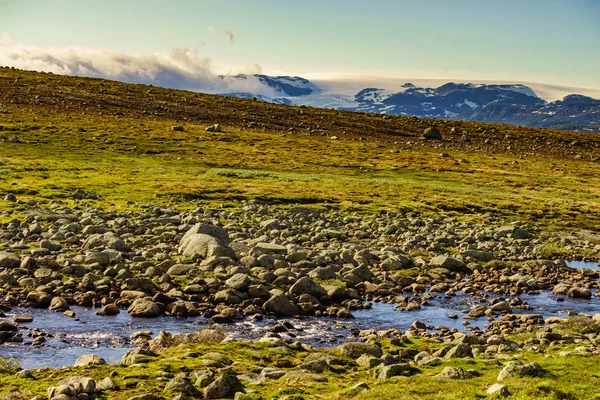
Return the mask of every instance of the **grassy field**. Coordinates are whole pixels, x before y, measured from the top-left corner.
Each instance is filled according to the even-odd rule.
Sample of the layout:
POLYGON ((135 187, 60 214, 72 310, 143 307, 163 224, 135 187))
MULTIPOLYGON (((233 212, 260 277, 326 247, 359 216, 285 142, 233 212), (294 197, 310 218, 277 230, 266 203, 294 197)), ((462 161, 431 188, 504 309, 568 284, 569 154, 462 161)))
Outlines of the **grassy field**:
MULTIPOLYGON (((355 364, 350 359, 347 366, 341 366, 320 375, 328 380, 323 382, 306 377, 287 377, 268 381, 262 384, 246 384, 246 392, 251 394, 254 399, 277 399, 284 398, 297 400, 310 399, 395 399, 408 398, 418 400, 459 400, 489 398, 485 393, 487 388, 495 383, 502 366, 493 358, 479 357, 475 359, 457 359, 438 366, 420 366, 414 370, 415 375, 408 377, 399 377, 378 381, 367 368, 348 367, 355 364), (478 370, 480 376, 466 380, 441 379, 433 377, 447 366, 478 370), (371 389, 357 397, 350 388, 360 382, 366 383, 371 389)), ((299 347, 285 348, 263 344, 241 343, 237 342, 226 344, 208 342, 182 345, 167 350, 158 357, 132 367, 125 365, 110 365, 78 368, 70 367, 57 370, 47 369, 34 372, 36 380, 18 378, 11 374, 0 374, 0 392, 8 393, 12 389, 28 389, 30 395, 44 394, 47 388, 56 384, 61 379, 67 376, 90 376, 98 381, 110 375, 121 390, 105 393, 106 398, 118 400, 145 393, 161 394, 162 390, 169 378, 182 372, 191 372, 205 369, 201 355, 218 352, 233 360, 235 369, 240 373, 255 373, 266 367, 280 369, 284 371, 298 371, 296 367, 311 353, 299 347)), ((546 371, 541 377, 510 378, 502 381, 512 391, 511 399, 567 400, 600 398, 597 388, 600 371, 595 357, 561 357, 557 354, 570 346, 561 346, 544 354, 528 353, 518 356, 523 363, 536 362, 546 371)), ((385 349, 395 348, 436 349, 440 344, 413 339, 412 343, 404 344, 399 347, 383 343, 385 349)), ((328 352, 334 355, 340 355, 334 350, 328 352)))
POLYGON ((0 136, 5 139, 0 148, 0 191, 13 193, 40 201, 68 200, 76 190, 95 193, 105 207, 124 208, 127 201, 168 203, 195 200, 215 205, 236 206, 241 200, 258 199, 281 205, 296 203, 364 212, 386 209, 469 215, 486 212, 524 219, 533 218, 548 226, 597 227, 599 219, 598 137, 579 134, 495 125, 395 117, 392 132, 335 130, 363 117, 366 125, 374 119, 387 123, 383 116, 282 106, 97 80, 63 77, 3 69, 0 73, 0 87, 5 95, 0 98, 0 136), (197 109, 198 122, 175 111, 179 105, 174 96, 190 96, 198 102, 212 102, 213 116, 197 109), (328 133, 312 134, 303 130, 305 123, 293 120, 299 115, 314 114, 314 121, 330 118, 328 133), (446 139, 440 142, 426 141, 419 138, 422 127, 438 125, 446 139), (236 106, 251 108, 254 119, 227 118, 222 110, 236 106), (293 114, 274 128, 260 122, 275 112, 293 114), (155 91, 146 111, 133 101, 134 91, 146 93, 155 91), (503 146, 485 147, 485 131, 493 132, 495 137, 510 137, 503 146), (529 144, 545 133, 547 152, 532 153, 529 144), (204 129, 208 123, 222 123, 223 133, 207 133, 204 129), (457 132, 473 132, 468 142, 460 138, 457 132), (171 131, 173 125, 183 125, 184 132, 171 131), (117 93, 123 93, 123 100, 114 105, 117 93), (67 95, 67 89, 83 93, 67 95), (55 88, 53 92, 42 89, 49 85, 55 88), (135 103, 128 108, 127 97, 135 103), (93 90, 100 84, 105 90, 93 90), (16 136, 20 142, 10 142, 16 136))

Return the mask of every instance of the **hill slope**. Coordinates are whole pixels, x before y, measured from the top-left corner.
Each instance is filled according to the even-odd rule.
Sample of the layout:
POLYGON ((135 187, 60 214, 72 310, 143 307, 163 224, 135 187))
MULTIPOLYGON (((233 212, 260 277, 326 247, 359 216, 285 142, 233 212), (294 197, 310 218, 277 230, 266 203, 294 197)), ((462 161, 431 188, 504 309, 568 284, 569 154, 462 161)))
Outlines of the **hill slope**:
POLYGON ((300 203, 362 211, 386 209, 453 213, 457 215, 490 212, 544 221, 549 224, 595 227, 598 221, 600 183, 596 174, 600 152, 600 137, 578 133, 461 121, 449 121, 297 107, 93 79, 0 69, 0 140, 4 140, 0 156, 0 185, 3 193, 13 192, 43 200, 73 201, 74 191, 94 192, 107 206, 127 207, 128 202, 171 201, 196 201, 238 206, 241 200, 257 199, 279 204, 300 203), (424 129, 434 126, 442 132, 442 141, 421 140, 424 129), (221 123, 223 133, 207 133, 204 126, 221 123), (172 125, 181 125, 184 131, 171 131, 172 125))

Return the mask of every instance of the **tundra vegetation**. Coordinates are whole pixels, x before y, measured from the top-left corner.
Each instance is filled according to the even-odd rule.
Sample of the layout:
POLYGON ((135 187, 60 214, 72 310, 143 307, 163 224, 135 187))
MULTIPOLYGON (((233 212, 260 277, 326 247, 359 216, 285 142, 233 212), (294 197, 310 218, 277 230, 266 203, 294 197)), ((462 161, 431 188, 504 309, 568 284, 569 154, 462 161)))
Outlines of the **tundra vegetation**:
POLYGON ((575 314, 546 318, 518 297, 551 292, 554 299, 598 302, 598 271, 569 268, 563 260, 599 260, 600 185, 597 170, 600 159, 600 136, 506 125, 426 119, 280 105, 145 86, 0 68, 0 220, 0 346, 45 346, 48 332, 26 328, 31 316, 13 314, 14 307, 47 308, 74 317, 73 306, 94 307, 100 319, 126 312, 137 318, 202 316, 215 327, 187 334, 137 332, 120 363, 112 366, 96 355, 84 355, 71 367, 22 370, 17 360, 0 360, 0 395, 7 399, 153 399, 160 398, 311 399, 461 399, 506 397, 517 399, 598 399, 600 315, 575 314), (464 332, 415 320, 408 330, 367 328, 350 331, 343 342, 326 348, 296 339, 295 318, 352 319, 352 312, 380 302, 394 304, 406 320, 434 300, 461 295, 470 298, 465 314, 448 316, 464 319, 464 332), (228 338, 228 323, 248 319, 273 321, 268 335, 250 340, 228 338), (470 320, 488 319, 483 329, 468 326, 470 320))

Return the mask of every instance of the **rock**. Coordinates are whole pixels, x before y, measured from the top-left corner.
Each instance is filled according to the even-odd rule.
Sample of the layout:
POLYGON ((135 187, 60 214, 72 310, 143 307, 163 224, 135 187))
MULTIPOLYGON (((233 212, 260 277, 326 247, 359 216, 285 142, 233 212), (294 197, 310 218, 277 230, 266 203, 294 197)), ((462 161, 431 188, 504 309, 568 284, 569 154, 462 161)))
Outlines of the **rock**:
POLYGON ((497 378, 498 381, 501 381, 507 378, 516 377, 521 377, 528 376, 533 377, 541 375, 544 372, 541 366, 536 363, 532 363, 523 365, 516 361, 512 361, 507 363, 505 367, 501 370, 497 378))
POLYGON ((230 278, 225 281, 225 284, 231 288, 238 291, 245 292, 249 289, 251 283, 250 279, 248 275, 243 273, 237 273, 230 278))
POLYGON ((51 301, 51 297, 47 293, 43 292, 36 291, 32 291, 27 294, 26 301, 32 304, 33 307, 42 308, 46 308, 50 305, 51 301))
POLYGON ((449 367, 445 367, 441 372, 434 376, 435 378, 452 379, 467 379, 481 375, 477 371, 472 369, 470 370, 464 370, 463 368, 449 367))
POLYGON ((16 332, 18 331, 18 327, 15 325, 5 321, 0 321, 0 332, 16 332))
POLYGON ((429 140, 442 140, 442 137, 440 132, 438 128, 434 127, 430 127, 425 129, 423 134, 423 138, 429 140))
POLYGON ((512 309, 509 304, 503 301, 501 301, 491 306, 490 309, 491 311, 501 313, 512 313, 512 309))
POLYGON ((171 131, 178 132, 182 132, 184 131, 184 127, 180 125, 175 125, 171 127, 171 131))
POLYGON ((384 363, 382 362, 384 361, 379 358, 375 357, 365 354, 361 355, 356 361, 357 365, 369 369, 376 367, 378 365, 384 363))
POLYGON ((281 245, 270 243, 261 242, 256 244, 252 251, 253 255, 257 257, 261 255, 267 254, 272 255, 283 255, 287 254, 287 248, 281 245))
POLYGON ((289 293, 299 296, 303 294, 308 294, 318 299, 322 296, 326 295, 327 291, 321 286, 308 277, 305 276, 296 281, 296 283, 290 288, 289 293))
POLYGON ((469 272, 469 270, 463 262, 459 260, 443 255, 439 255, 431 259, 429 263, 429 267, 434 268, 443 268, 447 269, 452 272, 469 272))
POLYGON ((19 257, 13 254, 2 251, 0 251, 0 268, 8 268, 10 269, 19 267, 21 262, 19 257))
POLYGON ((499 396, 506 397, 511 395, 507 386, 505 385, 496 383, 492 385, 487 389, 486 394, 499 396))
POLYGON ((472 351, 470 347, 467 343, 461 343, 456 346, 452 348, 448 351, 444 357, 444 358, 448 359, 453 358, 462 358, 473 357, 473 355, 472 351))
POLYGON ((195 234, 205 234, 213 237, 219 240, 223 244, 227 246, 232 242, 226 230, 220 227, 206 223, 201 222, 196 224, 185 233, 180 242, 180 244, 186 240, 191 236, 195 234))
POLYGON ((156 354, 148 350, 142 349, 135 349, 131 350, 124 354, 120 361, 120 364, 125 365, 129 365, 148 362, 152 360, 152 357, 156 357, 156 354))
POLYGON ((284 294, 279 294, 277 295, 273 295, 268 301, 264 303, 263 307, 267 312, 272 313, 278 316, 294 316, 299 314, 299 310, 297 306, 291 302, 289 300, 284 294))
POLYGON ((30 370, 25 370, 21 370, 14 375, 22 379, 33 379, 34 377, 34 376, 30 370))
POLYGON ((236 260, 236 256, 232 249, 227 246, 218 239, 203 233, 195 233, 181 240, 179 249, 179 253, 185 256, 195 259, 205 259, 211 257, 228 257, 236 260))
POLYGON ((571 289, 571 286, 565 283, 557 283, 559 284, 555 285, 551 293, 557 295, 566 295, 568 294, 570 289, 571 289))
POLYGON ((151 318, 161 316, 162 312, 159 306, 155 303, 149 300, 138 298, 132 303, 128 309, 128 314, 134 317, 138 317, 151 318))
POLYGON ((96 391, 96 384, 95 380, 89 377, 76 376, 61 380, 58 384, 59 386, 64 385, 71 386, 78 393, 94 394, 96 391))
POLYGON ((568 292, 568 296, 574 298, 579 298, 590 299, 592 295, 591 291, 589 289, 581 287, 572 287, 568 292))
POLYGON ((114 390, 118 389, 118 387, 114 381, 109 377, 107 377, 98 382, 96 386, 97 390, 102 391, 114 390))
POLYGON ((62 246, 57 242, 45 239, 40 241, 40 246, 42 249, 46 249, 52 252, 56 252, 61 250, 62 246))
POLYGON ((163 391, 167 392, 171 391, 172 392, 181 393, 188 396, 196 396, 200 393, 189 380, 179 377, 175 377, 167 383, 163 391))
POLYGON ((13 322, 18 323, 28 323, 33 321, 33 316, 25 314, 18 314, 13 316, 13 322))
POLYGON ((356 359, 364 355, 368 355, 374 357, 380 358, 383 354, 382 350, 377 344, 371 343, 353 342, 349 342, 338 346, 338 350, 341 352, 342 356, 347 357, 352 359, 356 359))
POLYGON ((49 307, 51 310, 60 311, 64 311, 69 309, 70 308, 68 303, 64 298, 60 297, 53 297, 49 307))
POLYGON ((209 126, 205 128, 206 133, 207 132, 214 133, 222 132, 222 129, 220 125, 219 124, 216 124, 209 126))
POLYGON ((130 249, 121 237, 117 236, 114 232, 107 232, 103 234, 93 234, 88 237, 81 248, 86 249, 91 249, 101 247, 107 249, 112 249, 116 250, 120 252, 126 252, 130 250, 130 249))
POLYGON ((317 373, 322 373, 329 370, 329 364, 324 360, 317 360, 313 361, 305 362, 297 367, 303 370, 309 371, 317 373))
POLYGON ((137 395, 129 398, 126 400, 162 400, 162 398, 156 395, 152 394, 143 394, 141 395, 137 395))
POLYGON ((374 375, 377 380, 382 380, 391 378, 397 376, 407 376, 413 374, 413 369, 409 364, 405 363, 397 363, 399 364, 385 365, 379 365, 375 370, 374 375))
POLYGON ((494 259, 494 255, 491 253, 486 251, 472 250, 465 250, 460 253, 460 256, 464 259, 471 259, 476 261, 485 262, 491 261, 494 259))
POLYGON ((100 310, 95 313, 96 315, 103 316, 112 316, 117 315, 121 312, 120 311, 119 307, 115 304, 107 304, 100 310))
POLYGON ((205 398, 210 399, 216 399, 228 397, 232 397, 235 393, 243 391, 243 386, 239 380, 236 375, 230 374, 224 374, 218 378, 204 389, 204 394, 205 398))
POLYGON ((83 367, 97 365, 105 365, 106 361, 97 355, 93 354, 88 354, 90 355, 84 355, 78 358, 75 363, 73 367, 83 367))
POLYGON ((354 393, 355 394, 359 394, 366 391, 370 389, 368 385, 366 383, 362 382, 359 383, 355 385, 350 388, 354 393))

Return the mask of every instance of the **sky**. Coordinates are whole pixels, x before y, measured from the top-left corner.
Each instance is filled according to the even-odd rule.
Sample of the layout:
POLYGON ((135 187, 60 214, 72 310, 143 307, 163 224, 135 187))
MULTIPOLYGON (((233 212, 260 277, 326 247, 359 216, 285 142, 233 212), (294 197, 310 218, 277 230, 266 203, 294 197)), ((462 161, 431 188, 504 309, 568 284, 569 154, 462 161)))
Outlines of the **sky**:
POLYGON ((251 72, 300 75, 310 77, 356 75, 421 78, 523 81, 600 88, 600 0, 425 0, 415 1, 393 0, 301 0, 229 0, 225 1, 193 0, 117 0, 1 0, 0 5, 0 65, 12 64, 30 69, 64 68, 54 71, 110 76, 111 69, 120 68, 118 73, 133 74, 130 70, 123 72, 132 56, 136 66, 153 64, 146 74, 156 73, 156 65, 168 65, 176 70, 200 74, 251 72))

